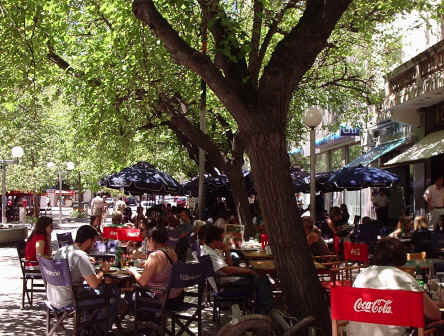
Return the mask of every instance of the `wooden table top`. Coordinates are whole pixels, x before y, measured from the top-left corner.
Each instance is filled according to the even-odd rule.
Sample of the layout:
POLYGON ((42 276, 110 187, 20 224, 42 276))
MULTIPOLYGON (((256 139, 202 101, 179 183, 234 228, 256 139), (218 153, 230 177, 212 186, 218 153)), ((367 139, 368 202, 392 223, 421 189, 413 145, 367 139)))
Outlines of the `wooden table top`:
POLYGON ((250 263, 251 268, 255 271, 262 273, 275 274, 276 272, 276 268, 275 264, 273 260, 252 260, 250 263))
POLYGON ((247 250, 249 251, 245 251, 241 250, 242 254, 244 255, 246 259, 250 260, 251 259, 262 259, 271 260, 273 259, 273 255, 266 254, 265 251, 259 250, 255 251, 247 250))
MULTIPOLYGON (((276 274, 276 266, 274 260, 270 259, 255 259, 249 261, 249 264, 254 271, 261 273, 272 274, 276 274)), ((321 272, 328 273, 339 273, 342 269, 334 266, 338 266, 338 262, 322 263, 315 262, 315 267, 318 272, 323 273, 321 272)))

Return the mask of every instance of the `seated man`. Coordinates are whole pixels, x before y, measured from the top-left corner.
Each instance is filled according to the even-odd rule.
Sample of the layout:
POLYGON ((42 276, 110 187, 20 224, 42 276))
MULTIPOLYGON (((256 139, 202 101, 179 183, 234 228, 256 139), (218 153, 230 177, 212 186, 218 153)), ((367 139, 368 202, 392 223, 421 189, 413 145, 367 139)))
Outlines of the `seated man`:
POLYGON ((255 312, 261 314, 268 314, 272 308, 273 301, 271 285, 267 277, 258 275, 256 272, 248 268, 234 266, 230 252, 231 247, 223 243, 223 230, 215 226, 209 225, 205 231, 205 245, 202 247, 201 254, 210 256, 213 266, 214 271, 216 275, 231 276, 223 279, 225 284, 229 283, 236 286, 245 286, 245 292, 254 291, 256 302, 256 307, 255 312), (249 281, 248 277, 252 277, 252 281, 249 281))
MULTIPOLYGON (((67 259, 70 269, 73 285, 81 285, 84 281, 88 284, 76 289, 76 296, 78 300, 78 306, 88 308, 88 305, 94 304, 98 297, 103 296, 107 290, 107 296, 111 298, 108 313, 108 321, 107 325, 102 327, 103 330, 110 330, 115 319, 117 311, 117 306, 119 302, 120 292, 117 287, 108 286, 104 286, 103 282, 104 278, 103 272, 96 273, 93 265, 87 252, 91 250, 95 244, 98 234, 97 230, 89 225, 82 225, 77 232, 74 245, 65 246, 59 249, 54 256, 54 259, 67 259)), ((63 307, 72 304, 72 294, 70 288, 53 287, 48 283, 47 294, 49 302, 56 307, 63 307)), ((81 320, 89 316, 81 316, 81 320)))
MULTIPOLYGON (((361 271, 354 282, 353 286, 360 288, 387 289, 396 290, 423 291, 416 280, 409 274, 398 268, 406 263, 406 253, 404 245, 398 239, 390 238, 386 238, 378 241, 375 248, 374 259, 373 258, 374 265, 362 270, 361 271)), ((406 331, 405 327, 371 324, 367 323, 349 322, 347 335, 357 335, 361 336, 370 335, 404 335, 406 331)), ((424 295, 424 314, 427 319, 432 320, 440 320, 441 316, 439 308, 430 298, 425 292, 424 295)))

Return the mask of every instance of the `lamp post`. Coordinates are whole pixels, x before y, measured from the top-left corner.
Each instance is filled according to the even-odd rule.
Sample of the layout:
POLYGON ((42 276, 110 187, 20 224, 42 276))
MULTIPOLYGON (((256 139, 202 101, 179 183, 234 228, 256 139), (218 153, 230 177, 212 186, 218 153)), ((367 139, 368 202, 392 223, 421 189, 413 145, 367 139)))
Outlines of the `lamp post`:
POLYGON ((6 205, 7 201, 6 196, 6 175, 7 165, 12 164, 18 163, 18 159, 23 156, 24 152, 22 147, 18 146, 16 146, 11 149, 12 156, 15 158, 11 160, 0 160, 0 163, 2 167, 2 226, 6 225, 7 221, 6 212, 6 205))
MULTIPOLYGON (((48 168, 57 168, 58 170, 59 192, 59 225, 63 224, 62 223, 62 169, 52 162, 48 162, 47 164, 48 168)), ((74 163, 72 162, 66 162, 66 169, 70 171, 74 169, 74 163)))
POLYGON ((316 197, 315 176, 316 170, 315 141, 315 128, 320 124, 322 120, 323 112, 319 107, 310 107, 304 111, 303 120, 304 124, 310 128, 310 215, 316 225, 316 197))

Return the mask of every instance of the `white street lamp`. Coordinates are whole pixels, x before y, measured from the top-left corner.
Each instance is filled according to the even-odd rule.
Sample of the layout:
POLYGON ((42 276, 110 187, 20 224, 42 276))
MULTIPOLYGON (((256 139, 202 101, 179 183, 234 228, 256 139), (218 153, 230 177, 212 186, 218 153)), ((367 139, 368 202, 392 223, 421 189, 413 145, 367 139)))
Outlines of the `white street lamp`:
POLYGON ((316 223, 316 198, 315 177, 316 169, 315 140, 315 128, 322 122, 323 112, 322 108, 316 107, 310 107, 304 111, 303 118, 304 124, 310 128, 310 213, 315 225, 316 223))
POLYGON ((18 163, 18 159, 22 157, 24 153, 23 148, 19 146, 16 146, 11 149, 11 153, 14 158, 13 160, 0 160, 0 163, 2 167, 2 226, 6 225, 7 221, 6 212, 6 205, 7 201, 6 196, 6 175, 7 165, 9 164, 13 164, 18 163))
MULTIPOLYGON (((48 162, 47 165, 49 169, 58 168, 59 191, 59 223, 61 226, 62 222, 62 169, 56 166, 56 164, 52 162, 48 162)), ((70 171, 74 169, 75 166, 73 162, 66 162, 65 165, 66 165, 66 169, 70 171)))

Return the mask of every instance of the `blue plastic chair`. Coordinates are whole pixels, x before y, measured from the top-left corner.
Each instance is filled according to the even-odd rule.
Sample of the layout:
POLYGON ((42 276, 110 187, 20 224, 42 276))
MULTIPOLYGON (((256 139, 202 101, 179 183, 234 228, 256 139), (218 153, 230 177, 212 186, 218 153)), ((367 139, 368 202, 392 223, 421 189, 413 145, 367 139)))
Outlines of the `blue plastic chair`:
POLYGON ((88 330, 90 335, 103 335, 103 330, 97 330, 97 322, 103 321, 107 318, 105 313, 102 320, 96 318, 99 309, 107 310, 109 299, 104 296, 98 298, 92 303, 81 307, 81 303, 77 294, 77 287, 83 287, 83 285, 76 286, 72 284, 71 275, 67 259, 56 259, 38 258, 41 272, 43 278, 47 284, 48 290, 56 291, 59 290, 66 292, 66 290, 70 291, 72 295, 72 303, 66 306, 60 307, 56 306, 55 303, 46 300, 45 303, 47 322, 47 330, 46 335, 51 336, 55 334, 58 327, 62 325, 63 321, 67 318, 74 317, 74 326, 73 335, 80 335, 81 330, 88 330), (80 316, 81 311, 87 313, 90 318, 86 321, 81 321, 80 316), (55 319, 54 325, 50 325, 53 319, 55 319))
POLYGON ((207 277, 211 274, 212 270, 211 260, 204 258, 198 263, 191 264, 179 262, 173 264, 167 288, 161 291, 161 294, 154 295, 148 288, 137 287, 135 295, 135 312, 136 318, 135 323, 137 331, 141 328, 144 321, 141 320, 144 314, 155 314, 160 317, 159 325, 148 321, 148 326, 157 330, 157 334, 162 336, 166 334, 179 335, 185 333, 191 335, 195 335, 190 329, 191 323, 196 321, 198 326, 198 331, 197 335, 202 335, 202 324, 201 320, 203 289, 207 277), (168 298, 170 291, 178 288, 183 288, 184 301, 170 306, 168 298), (167 330, 167 322, 171 318, 171 329, 167 330), (176 323, 180 331, 176 331, 176 323), (191 288, 195 289, 196 285, 198 290, 190 290, 191 288))
MULTIPOLYGON (((251 279, 247 277, 243 277, 245 281, 245 284, 231 283, 222 281, 232 278, 232 276, 224 276, 216 275, 213 269, 210 256, 205 255, 199 257, 199 261, 203 263, 203 260, 210 260, 211 266, 211 272, 208 278, 208 286, 211 290, 213 305, 213 321, 220 322, 220 312, 223 307, 231 306, 237 304, 245 310, 247 308, 252 297, 252 293, 247 291, 246 289, 252 289, 251 279)), ((235 276, 236 278, 240 278, 240 276, 235 276)))
POLYGON ((57 233, 57 237, 58 247, 60 248, 65 246, 72 245, 73 243, 72 233, 70 232, 66 232, 62 233, 57 233))

